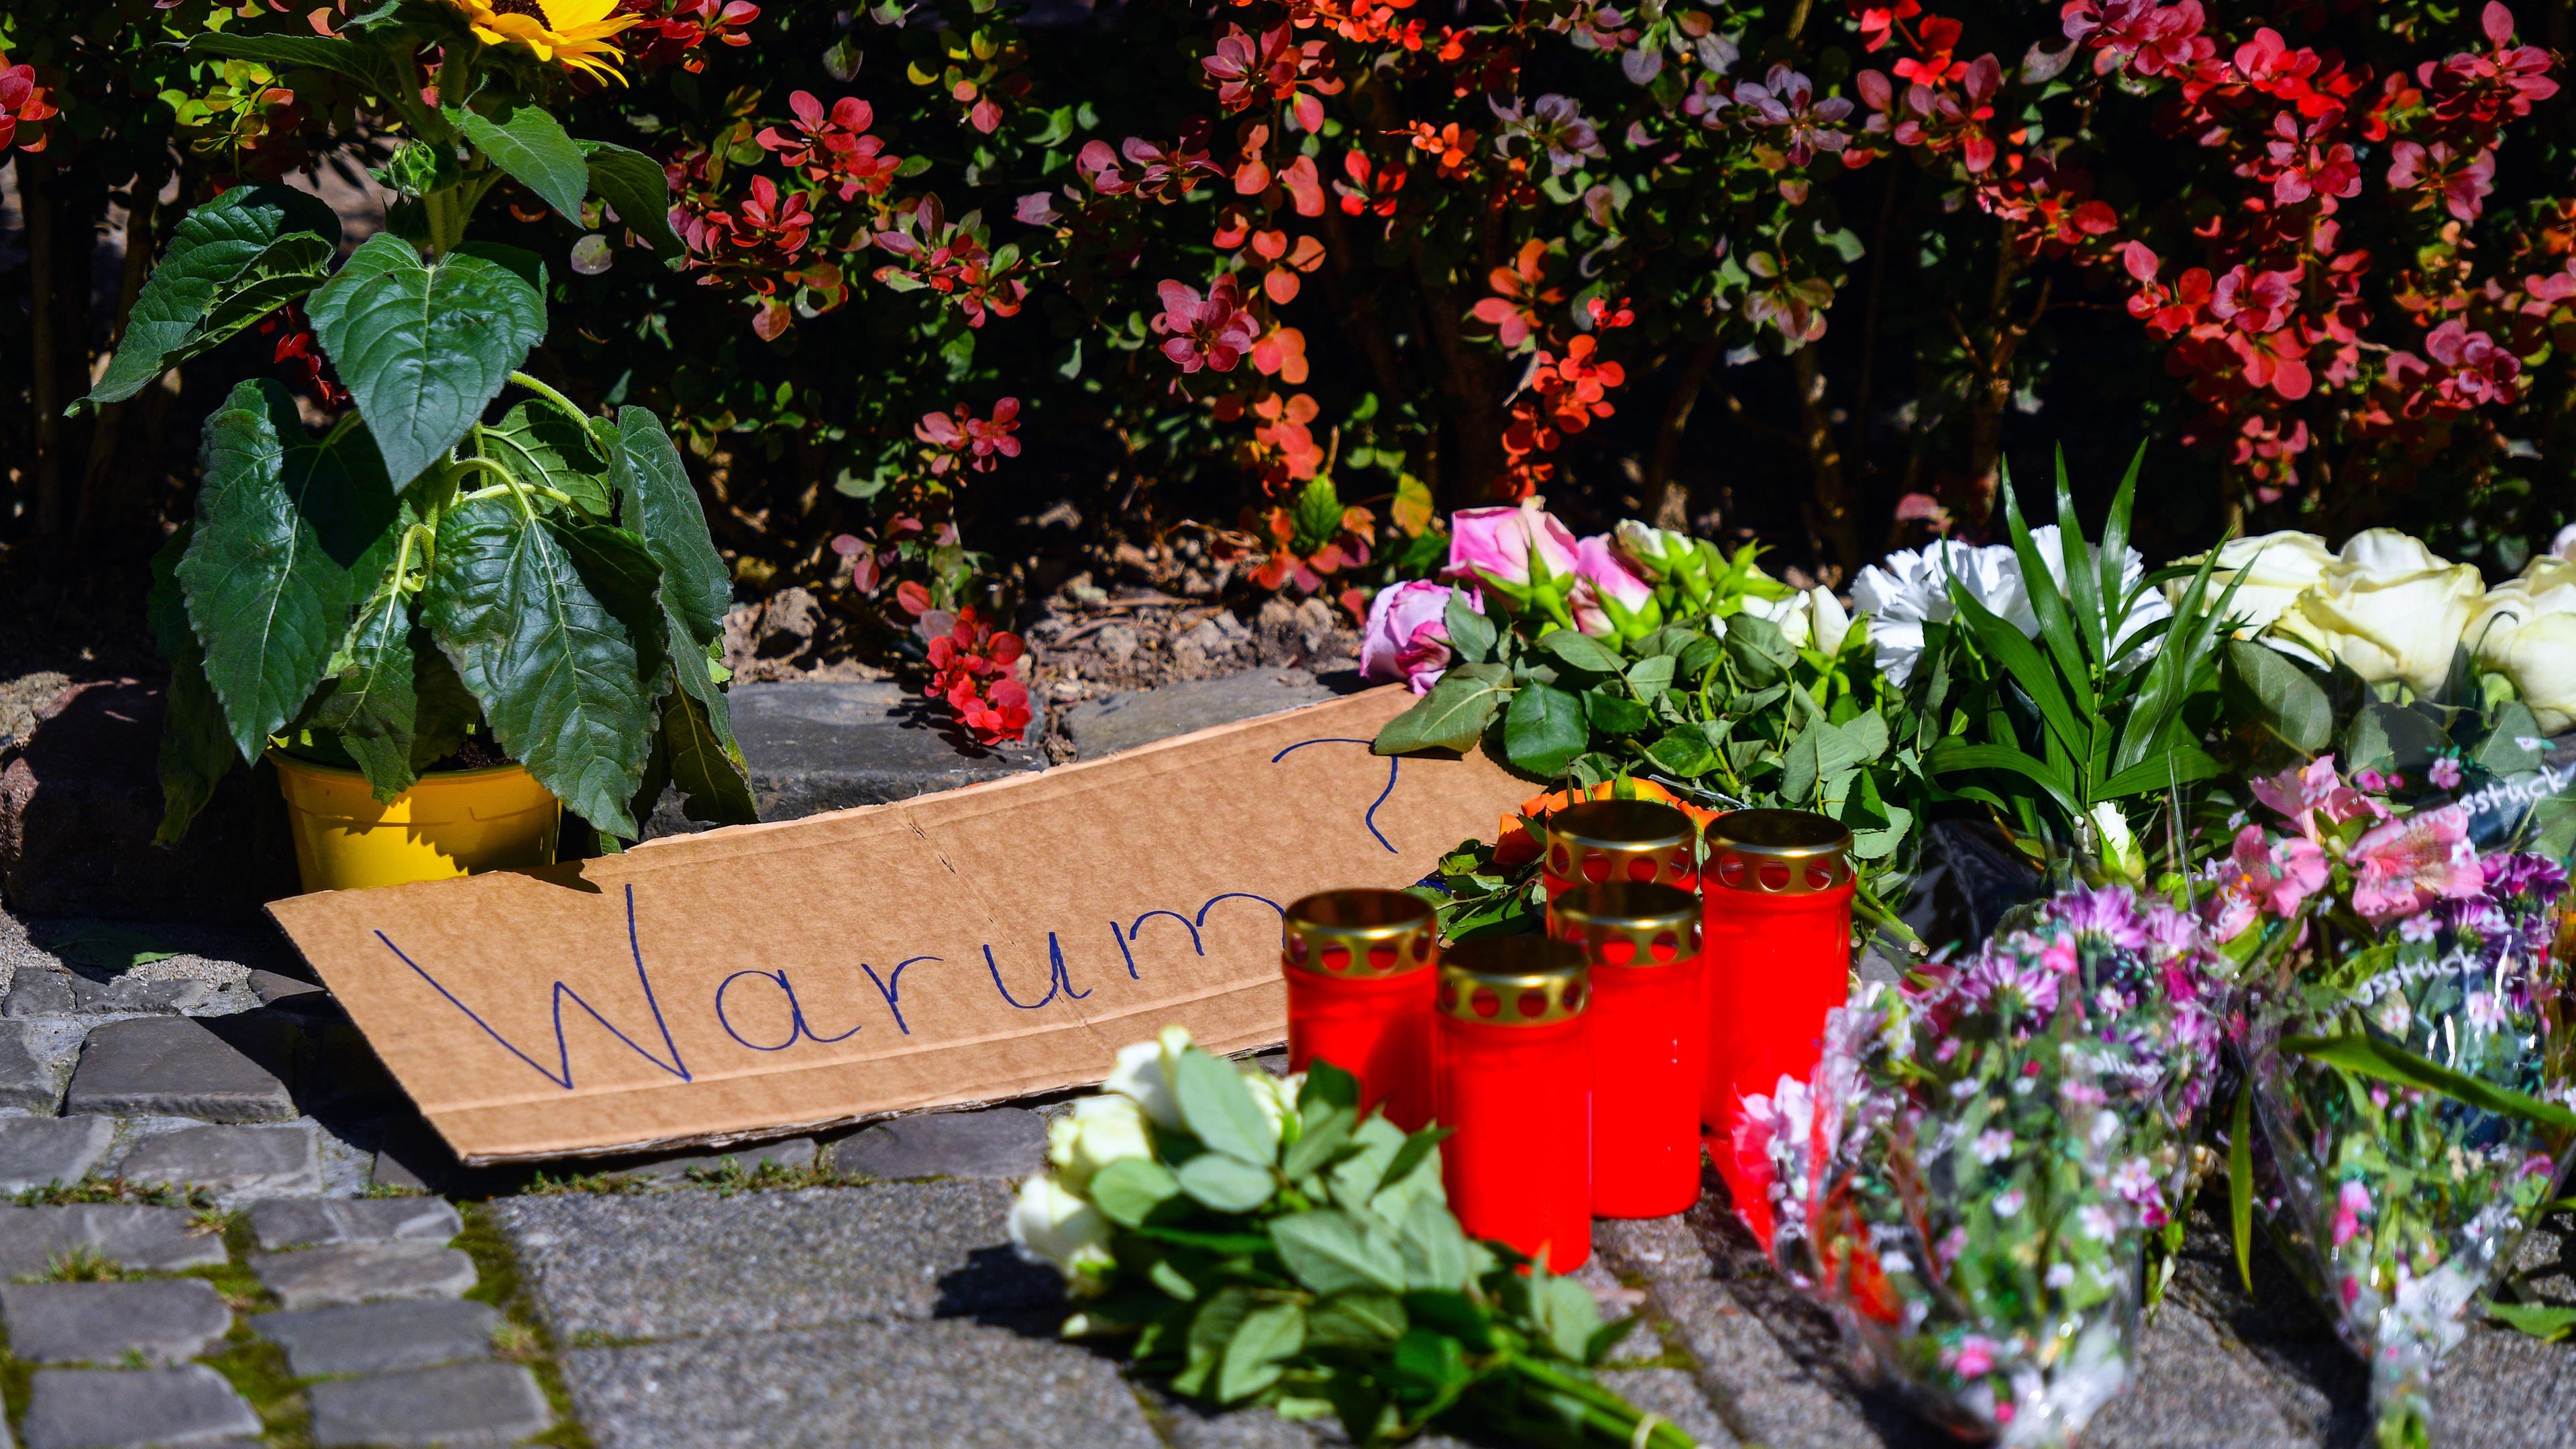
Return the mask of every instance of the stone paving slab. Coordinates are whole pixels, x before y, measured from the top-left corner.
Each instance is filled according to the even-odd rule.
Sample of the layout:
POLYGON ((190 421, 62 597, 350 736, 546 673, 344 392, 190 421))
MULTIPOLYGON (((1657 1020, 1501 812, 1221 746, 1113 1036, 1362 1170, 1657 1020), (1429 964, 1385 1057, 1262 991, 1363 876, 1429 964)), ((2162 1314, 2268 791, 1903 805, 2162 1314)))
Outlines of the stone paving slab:
POLYGON ((33 1375, 30 1405, 22 1426, 27 1449, 139 1449, 143 1446, 195 1446, 222 1439, 256 1436, 261 1428, 258 1416, 217 1372, 200 1364, 173 1368, 115 1371, 46 1369, 33 1375))
POLYGON ((48 1114, 58 1109, 69 1074, 72 1052, 62 1049, 67 1045, 75 1047, 84 1027, 76 1026, 64 1032, 65 1022, 0 1020, 0 1106, 48 1114))
POLYGON ((819 1143, 809 1135, 637 1158, 611 1158, 598 1160, 595 1170, 604 1175, 628 1177, 647 1183, 679 1184, 698 1178, 721 1177, 730 1172, 753 1175, 764 1165, 795 1172, 809 1172, 816 1164, 819 1143))
POLYGON ((55 1184, 76 1184, 105 1158, 115 1140, 115 1120, 101 1115, 66 1118, 38 1117, 0 1120, 0 1192, 14 1193, 55 1184))
POLYGON ((547 1429, 553 1418, 541 1390, 527 1369, 513 1364, 479 1363, 380 1374, 317 1384, 310 1391, 314 1443, 322 1449, 338 1446, 383 1446, 387 1449, 410 1449, 414 1446, 505 1445, 547 1429))
POLYGON ((474 1286, 477 1275, 471 1259, 465 1253, 428 1242, 346 1243, 287 1252, 253 1254, 249 1268, 286 1309, 316 1308, 381 1300, 458 1297, 474 1286))
POLYGON ((872 1125, 832 1145, 830 1163, 839 1172, 888 1179, 939 1177, 1014 1180, 1034 1175, 1045 1167, 1046 1123, 1040 1114, 1025 1108, 1003 1107, 974 1111, 922 1113, 872 1125))
POLYGON ((234 1317, 212 1285, 199 1279, 19 1284, 0 1287, 0 1320, 6 1320, 9 1353, 18 1360, 46 1364, 90 1363, 115 1366, 131 1352, 154 1364, 177 1364, 205 1352, 229 1331, 234 1317))
POLYGON ((255 1125, 202 1125, 147 1136, 135 1145, 119 1166, 120 1175, 134 1183, 187 1185, 204 1188, 225 1201, 256 1194, 317 1193, 322 1188, 318 1128, 306 1121, 255 1125))
POLYGON ((694 1340, 567 1352, 560 1356, 567 1388, 598 1449, 847 1449, 857 1446, 939 1446, 943 1449, 1023 1449, 1040 1445, 1087 1449, 1162 1449, 1115 1361, 1051 1339, 957 1319, 771 1333, 730 1341, 694 1340))
POLYGON ((506 1321, 499 1311, 486 1304, 460 1298, 368 1303, 257 1315, 249 1321, 253 1330, 284 1348, 292 1371, 299 1376, 386 1372, 428 1367, 490 1356, 494 1335, 506 1321))
POLYGON ((85 1249, 122 1267, 135 1270, 174 1271, 225 1263, 227 1256, 221 1233, 205 1230, 188 1211, 177 1208, 124 1204, 78 1204, 40 1207, 0 1207, 0 1276, 43 1275, 58 1261, 85 1249))
POLYGON ((65 1112, 168 1115, 229 1123, 284 1121, 297 1115, 280 1068, 291 1058, 295 1029, 285 1018, 261 1013, 248 1013, 212 1022, 190 1018, 138 1017, 104 1023, 88 1034, 65 1099, 65 1112))
POLYGON ((1051 1271, 1022 1264, 1003 1246, 1010 1191, 997 1183, 949 1182, 743 1193, 729 1196, 699 1191, 620 1196, 570 1194, 497 1201, 491 1209, 559 1342, 590 1334, 626 1340, 803 1327, 857 1320, 1009 1311, 1054 1302, 1061 1292, 1051 1271))
POLYGON ((280 1198, 253 1202, 248 1211, 249 1223, 259 1248, 268 1251, 349 1243, 406 1240, 445 1243, 461 1232, 461 1220, 455 1208, 442 1199, 423 1196, 342 1201, 301 1198, 280 1198))

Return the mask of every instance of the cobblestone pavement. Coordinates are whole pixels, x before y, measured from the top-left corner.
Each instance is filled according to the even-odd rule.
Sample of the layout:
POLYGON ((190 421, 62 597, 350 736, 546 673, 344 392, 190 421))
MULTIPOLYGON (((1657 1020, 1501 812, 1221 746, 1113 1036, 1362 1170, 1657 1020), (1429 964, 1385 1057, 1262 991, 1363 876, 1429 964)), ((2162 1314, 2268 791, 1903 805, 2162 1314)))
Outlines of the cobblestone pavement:
MULTIPOLYGON (((463 1171, 445 1156, 330 1001, 266 932, 0 919, 0 1194, 0 1324, 7 1437, 32 1449, 532 1443, 619 1449, 1034 1445, 1148 1449, 1328 1449, 1340 1435, 1254 1411, 1212 1415, 1129 1382, 1114 1359, 1055 1337, 1064 1308, 1050 1275, 1018 1263, 1003 1244, 1010 1181, 1040 1164, 1048 1105, 935 1115, 737 1150, 534 1169, 463 1171)), ((1824 1449, 1947 1443, 1891 1399, 1846 1378, 1829 1327, 1777 1283, 1730 1216, 1708 1204, 1681 1218, 1601 1225, 1587 1279, 1610 1311, 1647 1316, 1610 1381, 1711 1446, 1824 1449)), ((2098 1421, 2089 1449, 2347 1449, 2366 1431, 2365 1376, 2266 1251, 2249 1297, 2218 1235, 2204 1224, 2147 1339, 2142 1381, 2098 1421)), ((2576 1449, 2576 1351, 2482 1325, 2454 1355, 2436 1389, 2437 1432, 2462 1449, 2576 1449)), ((2523 1283, 2543 1295, 2576 1302, 2559 1235, 2576 1222, 2556 1220, 2523 1248, 2523 1283)))

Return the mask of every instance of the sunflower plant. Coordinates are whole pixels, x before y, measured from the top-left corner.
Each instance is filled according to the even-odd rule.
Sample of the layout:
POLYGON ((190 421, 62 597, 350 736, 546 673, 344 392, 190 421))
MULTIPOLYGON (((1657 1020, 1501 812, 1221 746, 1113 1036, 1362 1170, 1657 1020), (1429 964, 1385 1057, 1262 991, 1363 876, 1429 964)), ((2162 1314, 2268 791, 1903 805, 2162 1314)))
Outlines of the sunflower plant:
POLYGON ((226 772, 274 747, 356 768, 388 802, 442 761, 505 753, 610 841, 630 838, 667 781, 684 790, 693 817, 744 821, 754 812, 717 662, 731 586, 676 448, 657 417, 632 405, 598 417, 523 368, 547 329, 548 272, 535 254, 467 238, 477 206, 506 177, 570 219, 593 197, 657 252, 677 255, 662 168, 637 151, 569 136, 550 109, 574 84, 620 81, 615 0, 388 0, 328 34, 206 32, 188 41, 189 52, 293 74, 325 72, 359 91, 371 134, 395 140, 378 178, 395 196, 387 229, 342 257, 342 225, 311 195, 276 185, 235 186, 182 220, 137 299, 124 340, 82 408, 131 398, 168 370, 283 310, 304 321, 353 405, 316 434, 276 381, 244 381, 206 422, 196 511, 159 559, 150 616, 173 673, 162 752, 166 840, 181 834, 226 772))

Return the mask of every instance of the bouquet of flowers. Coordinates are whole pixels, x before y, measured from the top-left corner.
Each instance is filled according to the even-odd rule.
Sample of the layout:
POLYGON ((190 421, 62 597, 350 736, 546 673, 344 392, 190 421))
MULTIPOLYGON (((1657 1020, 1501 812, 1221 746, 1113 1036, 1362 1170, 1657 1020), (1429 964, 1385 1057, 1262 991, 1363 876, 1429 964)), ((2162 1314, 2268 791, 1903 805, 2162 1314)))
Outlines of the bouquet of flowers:
POLYGON ((1178 1027, 1123 1051, 1103 1093, 1080 1101, 1050 1132, 1050 1172, 1024 1183, 1009 1223, 1022 1256, 1058 1267, 1077 1306, 1066 1333, 1129 1338, 1136 1367, 1185 1396, 1220 1405, 1267 1404, 1290 1418, 1337 1414, 1352 1441, 1367 1446, 1413 1434, 1433 1422, 1547 1444, 1693 1449, 1688 1435, 1603 1389, 1590 1374, 1636 1319, 1604 1327, 1589 1292, 1500 1245, 1469 1239, 1445 1204, 1435 1130, 1406 1135, 1375 1112, 1359 1114, 1356 1080, 1326 1063, 1285 1081, 1211 1056, 1178 1027))
POLYGON ((2188 912, 2119 886, 2070 892, 2038 905, 1965 962, 1933 966, 1902 988, 1875 987, 1829 1019, 1823 1062, 1806 1083, 1784 1077, 1770 1098, 1748 1097, 1735 1148, 1747 1174, 1767 1192, 1777 1227, 1769 1249, 1784 1275, 1831 1310, 1850 1340, 1931 1417, 1958 1431, 2016 1446, 2066 1444, 2133 1375, 2147 1249, 2176 1216, 2187 1185, 2193 1124, 2207 1097, 2232 985, 2188 912))
POLYGON ((2330 755, 2254 786, 2271 820, 2243 825, 2208 905, 2216 935, 2274 945, 2242 1023, 2254 1104, 2277 1175, 2280 1200, 2273 1224, 2291 1262, 2371 1369, 2380 1445, 2428 1445, 2427 1388, 2440 1356, 2465 1336, 2463 1313, 2547 1197, 2576 1124, 2565 1072, 2564 975, 2551 943, 2568 874, 2556 860, 2499 846, 2481 854, 2470 837, 2471 811, 2439 795, 2411 809, 2388 798, 2404 782, 2364 770, 2347 782, 2330 755))

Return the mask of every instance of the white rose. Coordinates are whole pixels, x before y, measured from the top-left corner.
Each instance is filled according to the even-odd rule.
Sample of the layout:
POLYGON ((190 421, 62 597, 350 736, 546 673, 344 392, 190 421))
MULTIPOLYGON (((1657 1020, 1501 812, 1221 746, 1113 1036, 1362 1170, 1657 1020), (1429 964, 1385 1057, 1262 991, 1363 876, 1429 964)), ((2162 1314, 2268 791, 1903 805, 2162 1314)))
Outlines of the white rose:
POLYGON ((1282 1139, 1287 1123, 1294 1118, 1296 1087, 1258 1067, 1244 1073, 1246 1086, 1264 1118, 1272 1142, 1282 1139))
POLYGON ((1079 1189, 1087 1185, 1093 1176, 1111 1163, 1122 1159, 1151 1157, 1153 1148, 1146 1117, 1136 1102, 1127 1096, 1106 1093, 1076 1100, 1069 1116, 1056 1119, 1049 1127, 1049 1158, 1069 1186, 1079 1189))
POLYGON ((2556 735, 2576 724, 2576 561, 2546 556, 2534 560, 2521 576, 2494 589, 2468 627, 2467 638, 2481 664, 2509 678, 2545 733, 2556 735))
POLYGON ((1111 1267, 1113 1260, 1106 1246, 1110 1226, 1093 1205, 1048 1175, 1030 1179, 1022 1185, 1007 1220, 1008 1236, 1022 1260, 1055 1266, 1077 1291, 1090 1280, 1090 1274, 1111 1267))
MULTIPOLYGON (((2236 637, 2249 638, 2273 624, 2305 589, 2316 583, 2336 556, 2319 535, 2296 531, 2284 531, 2230 540, 2220 547, 2209 579, 2207 596, 2213 603, 2231 581, 2238 585, 2229 606, 2231 614, 2243 621, 2236 637)), ((2189 587, 2189 579, 2174 579, 2163 584, 2167 600, 2178 603, 2189 587)), ((2198 558, 2179 561, 2197 565, 2198 558)))
POLYGON ((1830 589, 1816 587, 1806 592, 1806 608, 1813 645, 1819 651, 1831 657, 1839 652, 1851 627, 1851 617, 1830 589))
POLYGON ((2402 681, 2420 697, 2436 694, 2450 671, 2454 653, 2485 593, 2477 568, 2440 559, 2415 538, 2393 529, 2372 529, 2349 538, 2338 555, 2272 624, 2272 632, 2322 657, 2339 659, 2367 682, 2402 681))
POLYGON ((1173 1068, 1181 1052, 1192 1044, 1190 1034, 1183 1026, 1167 1026, 1155 1040, 1131 1045, 1118 1051, 1117 1064, 1105 1080, 1105 1090, 1134 1100, 1152 1121, 1164 1127, 1180 1127, 1182 1119, 1173 1084, 1173 1068))
POLYGON ((1783 599, 1769 600, 1748 597, 1744 602, 1742 613, 1762 618, 1777 626, 1788 644, 1797 648, 1805 648, 1811 641, 1812 635, 1808 596, 1804 593, 1794 593, 1783 599))
POLYGON ((2570 524, 2564 528, 2555 536, 2551 549, 2552 556, 2576 563, 2576 524, 2570 524))

